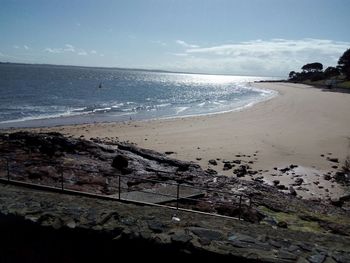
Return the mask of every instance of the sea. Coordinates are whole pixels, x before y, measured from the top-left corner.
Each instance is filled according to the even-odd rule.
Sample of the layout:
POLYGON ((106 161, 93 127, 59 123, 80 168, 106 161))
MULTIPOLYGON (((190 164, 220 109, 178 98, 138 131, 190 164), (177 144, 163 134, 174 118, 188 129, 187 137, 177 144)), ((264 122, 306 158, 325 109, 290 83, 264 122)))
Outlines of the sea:
POLYGON ((258 102, 268 99, 276 95, 275 91, 256 88, 251 84, 255 81, 275 79, 270 77, 189 74, 129 69, 103 68, 23 64, 2 63, 0 67, 0 128, 21 127, 37 127, 88 123, 155 119, 183 117, 212 114, 237 110, 253 105, 258 102))

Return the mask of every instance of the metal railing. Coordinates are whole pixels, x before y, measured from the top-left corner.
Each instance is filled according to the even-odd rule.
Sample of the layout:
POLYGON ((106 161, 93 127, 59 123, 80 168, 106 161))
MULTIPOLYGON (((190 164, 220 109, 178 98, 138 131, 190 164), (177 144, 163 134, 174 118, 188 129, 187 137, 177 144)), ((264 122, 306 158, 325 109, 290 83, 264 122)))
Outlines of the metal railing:
MULTIPOLYGON (((190 210, 194 212, 204 213, 208 213, 197 208, 197 210, 192 207, 191 209, 180 207, 181 204, 192 203, 196 204, 201 203, 205 203, 211 206, 209 210, 215 210, 218 206, 223 205, 233 208, 238 208, 238 217, 219 214, 210 212, 209 214, 216 216, 222 216, 242 220, 242 209, 244 200, 248 209, 251 209, 253 203, 251 196, 220 190, 215 188, 207 187, 195 186, 185 182, 169 182, 147 178, 142 178, 130 175, 125 175, 119 174, 115 175, 118 181, 117 188, 117 192, 109 195, 103 195, 90 192, 73 190, 65 181, 64 172, 62 168, 60 172, 59 184, 51 185, 34 183, 16 179, 15 177, 11 178, 11 172, 10 159, 6 157, 0 157, 3 161, 4 165, 1 166, 5 168, 5 176, 6 180, 0 180, 0 182, 14 183, 29 187, 39 188, 45 190, 66 193, 109 199, 120 201, 125 201, 135 203, 159 206, 160 203, 167 204, 162 206, 173 208, 177 210, 190 210), (156 192, 157 187, 133 190, 132 187, 123 187, 124 181, 123 179, 130 179, 137 180, 138 184, 145 183, 159 184, 169 186, 175 188, 176 194, 172 194, 156 192), (124 198, 122 195, 131 192, 145 193, 149 195, 168 197, 169 199, 162 202, 158 202, 157 204, 124 198), (201 191, 195 196, 208 197, 208 193, 212 193, 217 196, 221 194, 221 198, 229 199, 229 201, 208 200, 183 196, 181 196, 181 190, 186 188, 201 191)), ((70 170, 74 170, 78 168, 69 167, 64 169, 70 170)))

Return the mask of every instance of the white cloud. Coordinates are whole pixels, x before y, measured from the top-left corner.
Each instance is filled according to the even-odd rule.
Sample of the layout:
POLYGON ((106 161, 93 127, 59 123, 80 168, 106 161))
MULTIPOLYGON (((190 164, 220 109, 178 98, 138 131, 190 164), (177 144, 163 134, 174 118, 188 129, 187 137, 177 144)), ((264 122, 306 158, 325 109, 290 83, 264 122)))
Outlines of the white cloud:
POLYGON ((63 51, 70 52, 75 52, 75 49, 73 45, 69 44, 65 44, 65 49, 64 47, 63 51))
POLYGON ((176 40, 176 43, 186 48, 199 48, 199 46, 197 46, 199 45, 189 44, 182 40, 176 40))
POLYGON ((46 52, 53 53, 57 53, 55 54, 59 53, 62 53, 63 51, 63 49, 59 48, 45 48, 44 51, 46 52))
POLYGON ((158 40, 151 40, 150 42, 154 44, 161 45, 162 46, 166 46, 167 44, 165 42, 158 40))
POLYGON ((81 56, 84 56, 88 55, 86 51, 84 50, 80 50, 77 54, 81 56))
POLYGON ((29 47, 27 45, 23 45, 23 46, 25 50, 29 50, 29 47))
POLYGON ((19 46, 17 45, 13 45, 13 48, 18 49, 19 49, 19 46))
POLYGON ((179 69, 203 72, 207 72, 235 74, 275 75, 286 76, 290 70, 299 70, 305 63, 316 62, 320 62, 326 67, 331 65, 335 66, 338 59, 344 51, 350 47, 350 43, 329 40, 315 39, 288 40, 286 39, 272 39, 267 41, 259 40, 255 40, 244 42, 206 47, 200 48, 188 47, 185 52, 190 56, 183 56, 182 60, 177 61, 176 65, 179 69))
POLYGON ((6 55, 1 52, 0 53, 0 57, 6 57, 6 55))
POLYGON ((190 55, 187 53, 168 53, 174 56, 182 57, 186 57, 190 55))
POLYGON ((105 55, 104 54, 100 54, 100 57, 104 57, 105 55))
MULTIPOLYGON (((83 49, 75 48, 73 45, 69 44, 64 44, 66 45, 62 48, 45 48, 44 51, 49 53, 58 54, 63 53, 67 53, 69 52, 74 53, 80 56, 86 56, 89 54, 83 49)), ((90 53, 93 54, 97 54, 97 51, 95 50, 91 50, 90 53)))

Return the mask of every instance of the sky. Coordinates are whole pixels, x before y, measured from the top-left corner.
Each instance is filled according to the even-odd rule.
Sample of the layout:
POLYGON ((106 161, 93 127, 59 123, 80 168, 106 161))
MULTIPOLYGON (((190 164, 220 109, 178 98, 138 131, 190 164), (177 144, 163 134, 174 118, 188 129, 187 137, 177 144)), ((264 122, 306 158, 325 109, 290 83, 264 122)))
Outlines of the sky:
POLYGON ((0 61, 31 63, 155 69, 198 73, 286 77, 291 70, 298 71, 305 63, 320 62, 326 67, 336 65, 338 59, 350 45, 350 0, 122 0, 0 0, 0 61))

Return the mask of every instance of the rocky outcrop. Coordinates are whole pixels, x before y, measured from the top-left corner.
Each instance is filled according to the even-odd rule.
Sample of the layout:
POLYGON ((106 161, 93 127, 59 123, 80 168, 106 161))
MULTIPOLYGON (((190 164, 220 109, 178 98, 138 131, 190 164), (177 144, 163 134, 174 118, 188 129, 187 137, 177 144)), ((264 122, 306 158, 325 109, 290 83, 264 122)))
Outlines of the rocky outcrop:
MULTIPOLYGON (((350 262, 350 238, 338 235, 309 233, 291 230, 287 228, 276 228, 263 224, 252 224, 241 221, 166 209, 158 207, 140 206, 113 201, 39 191, 0 184, 0 200, 1 258, 8 262, 81 262, 102 261, 112 258, 120 258, 131 260, 140 258, 153 260, 186 259, 228 260, 235 262, 350 262)), ((280 223, 281 227, 287 226, 280 223)))
MULTIPOLYGON (((77 190, 102 195, 117 195, 119 190, 119 176, 121 176, 120 185, 121 192, 151 190, 156 192, 159 186, 163 184, 180 184, 184 187, 200 187, 205 193, 195 200, 182 201, 179 207, 237 217, 241 215, 244 220, 255 223, 262 222, 275 226, 280 221, 287 221, 288 228, 309 229, 308 222, 298 219, 299 215, 312 215, 314 227, 310 230, 328 234, 330 224, 336 221, 341 225, 350 225, 349 211, 339 207, 350 200, 345 199, 335 205, 336 202, 303 200, 295 196, 295 191, 291 190, 287 193, 280 192, 277 188, 289 189, 277 182, 276 187, 262 184, 260 179, 250 182, 231 177, 223 176, 211 169, 203 170, 196 164, 177 160, 151 150, 142 149, 134 145, 120 142, 105 142, 101 140, 89 140, 69 138, 57 133, 40 133, 18 132, 10 134, 0 134, 0 155, 8 159, 11 179, 27 182, 58 187, 62 187, 62 178, 65 189, 77 190), (241 200, 241 209, 238 208, 241 200)), ((236 165, 233 172, 244 176, 254 172, 247 164, 236 165)), ((1 161, 0 166, 0 177, 7 178, 6 161, 1 161)), ((350 229, 343 227, 341 231, 342 235, 350 235, 350 229)))

